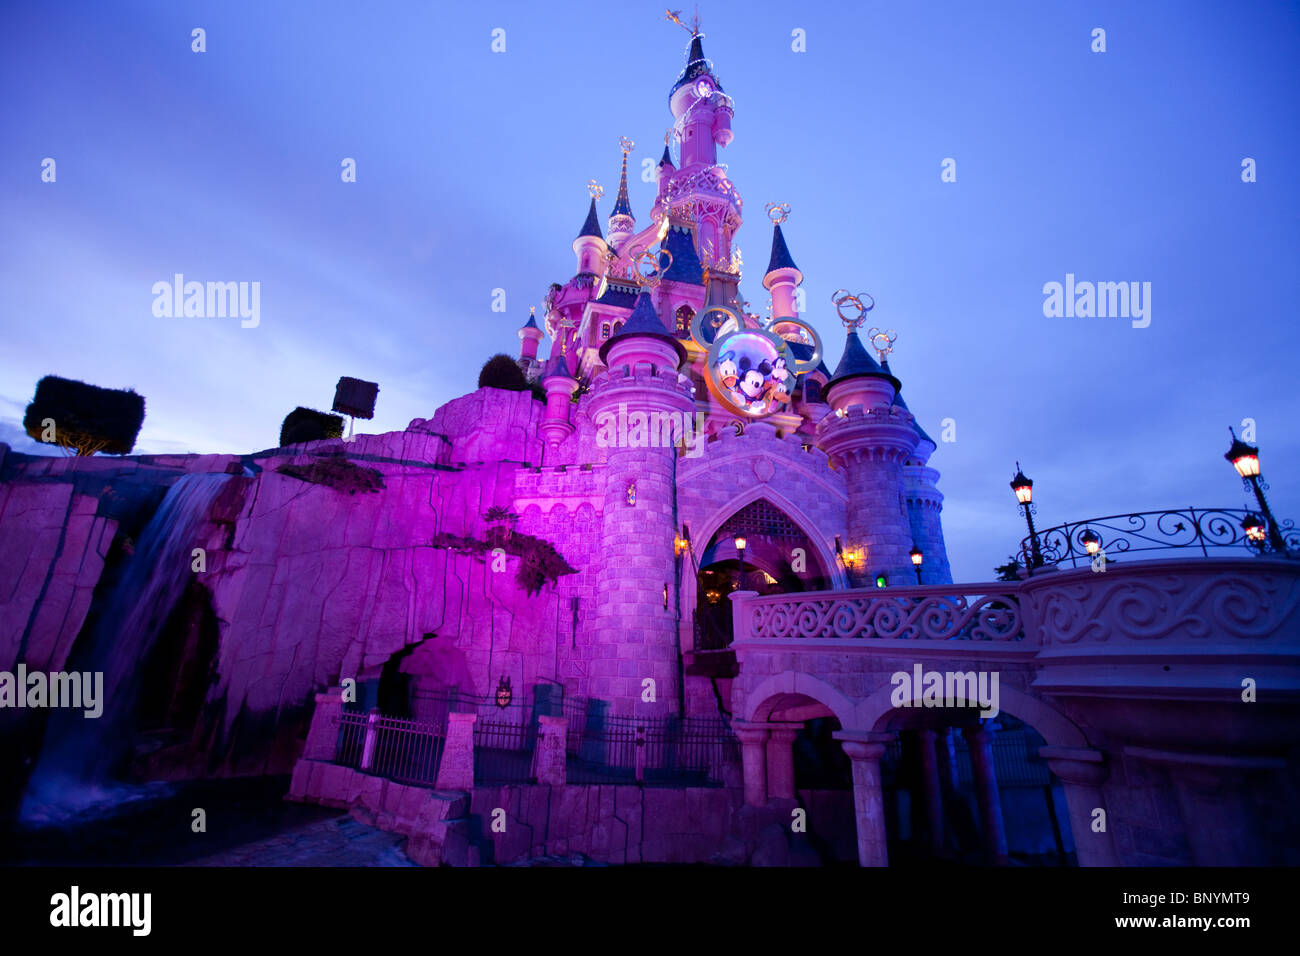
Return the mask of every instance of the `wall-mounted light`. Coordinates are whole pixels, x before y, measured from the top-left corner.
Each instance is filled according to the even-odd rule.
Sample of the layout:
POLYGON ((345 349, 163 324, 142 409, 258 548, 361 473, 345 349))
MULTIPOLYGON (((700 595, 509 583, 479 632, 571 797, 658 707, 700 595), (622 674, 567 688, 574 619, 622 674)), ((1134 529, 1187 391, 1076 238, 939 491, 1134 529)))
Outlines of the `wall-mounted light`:
POLYGON ((921 576, 923 560, 923 553, 919 547, 914 545, 909 554, 912 563, 916 574, 918 586, 922 583, 921 576))
POLYGON ((667 610, 669 605, 669 586, 666 582, 663 587, 663 605, 665 610, 667 610))
POLYGON ((674 546, 675 556, 680 558, 690 550, 691 545, 688 526, 683 525, 680 535, 675 537, 674 546))

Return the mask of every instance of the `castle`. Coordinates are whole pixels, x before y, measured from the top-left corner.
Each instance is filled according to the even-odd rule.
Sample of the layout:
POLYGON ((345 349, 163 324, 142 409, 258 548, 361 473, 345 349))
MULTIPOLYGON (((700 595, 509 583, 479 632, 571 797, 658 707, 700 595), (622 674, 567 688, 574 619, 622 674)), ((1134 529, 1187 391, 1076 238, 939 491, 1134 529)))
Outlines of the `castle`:
POLYGON ((833 297, 848 337, 834 372, 823 363, 821 333, 800 314, 802 275, 782 229, 789 207, 770 203, 769 318, 750 313, 734 243, 744 206, 717 153, 732 140, 733 105, 694 31, 669 99, 676 132, 657 167, 657 194, 642 226, 628 198, 626 140, 618 192, 603 231, 593 196, 573 246, 577 270, 519 330, 520 356, 501 358, 509 374, 394 432, 292 444, 249 454, 58 458, 0 451, 0 570, 13 586, 0 595, 0 674, 103 674, 104 716, 88 725, 77 710, 0 706, 0 819, 100 792, 102 780, 290 774, 289 798, 338 806, 409 837, 409 855, 423 863, 507 862, 576 851, 607 862, 886 864, 898 850, 935 858, 1155 865, 1296 862, 1296 700, 1300 698, 1300 549, 1291 525, 1266 548, 1260 519, 1211 508, 1062 525, 1031 540, 1036 572, 1023 580, 954 585, 946 556, 933 443, 909 410, 888 359, 895 333, 862 327, 873 304, 863 293, 833 297), (1090 568, 1077 555, 1124 548, 1132 528, 1147 529, 1134 550, 1183 549, 1090 568))
POLYGON ((820 338, 798 311, 802 278, 781 227, 789 208, 771 204, 771 255, 760 282, 771 295, 769 320, 750 313, 740 291, 741 267, 733 246, 743 221, 743 200, 717 155, 733 140, 734 104, 704 53, 701 34, 693 32, 683 68, 669 94, 678 157, 666 144, 656 172, 657 192, 645 224, 639 224, 628 197, 626 140, 615 202, 602 234, 595 195, 573 244, 577 273, 548 291, 542 327, 532 316, 520 331, 520 366, 546 390, 547 405, 537 429, 543 445, 538 465, 516 475, 514 504, 523 528, 567 537, 597 521, 601 529, 587 587, 561 588, 591 610, 576 638, 578 652, 554 675, 578 694, 610 699, 620 711, 640 712, 643 680, 653 679, 660 710, 715 714, 714 662, 705 666, 699 654, 730 642, 716 636, 730 628, 724 595, 738 585, 743 557, 748 587, 790 591, 914 581, 913 548, 921 553, 920 583, 951 582, 940 520, 942 497, 929 459, 936 446, 911 415, 887 362, 888 334, 877 362, 858 335, 864 303, 852 296, 843 358, 832 374, 820 360, 820 338), (685 427, 679 450, 657 438, 676 421, 702 423, 702 436, 685 427), (550 338, 549 358, 538 358, 543 336, 550 338))

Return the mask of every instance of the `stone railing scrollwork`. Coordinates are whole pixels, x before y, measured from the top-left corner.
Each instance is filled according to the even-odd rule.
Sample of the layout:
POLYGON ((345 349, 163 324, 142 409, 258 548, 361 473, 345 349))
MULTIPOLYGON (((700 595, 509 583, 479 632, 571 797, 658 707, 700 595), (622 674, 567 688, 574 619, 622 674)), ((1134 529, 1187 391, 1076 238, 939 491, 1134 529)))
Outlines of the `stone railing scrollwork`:
POLYGON ((816 639, 1022 642, 1026 634, 1017 583, 1000 583, 959 587, 899 587, 747 597, 737 603, 735 641, 816 639))

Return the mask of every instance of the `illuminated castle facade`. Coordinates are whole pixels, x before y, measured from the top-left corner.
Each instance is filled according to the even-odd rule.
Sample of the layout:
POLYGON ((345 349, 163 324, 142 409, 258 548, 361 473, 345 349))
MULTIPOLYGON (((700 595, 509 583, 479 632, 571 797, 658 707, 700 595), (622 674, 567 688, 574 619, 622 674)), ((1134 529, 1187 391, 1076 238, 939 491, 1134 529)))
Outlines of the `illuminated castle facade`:
POLYGON ((730 624, 728 593, 739 586, 763 592, 915 584, 913 552, 919 552, 922 584, 951 582, 940 520, 942 497, 929 459, 936 446, 909 411, 885 356, 892 338, 881 334, 876 361, 855 330, 865 313, 860 298, 841 299, 849 329, 842 360, 832 374, 821 361, 820 339, 800 314, 802 274, 781 231, 788 207, 768 204, 773 226, 770 258, 760 281, 771 297, 769 321, 750 312, 740 290, 741 261, 733 246, 743 221, 743 201, 717 156, 733 139, 734 102, 721 85, 696 33, 691 39, 684 68, 669 94, 677 156, 666 146, 657 167, 657 194, 644 221, 638 221, 628 197, 626 139, 617 196, 602 233, 596 189, 573 246, 577 261, 574 277, 549 289, 542 326, 532 317, 520 331, 520 368, 544 386, 548 399, 539 430, 545 444, 540 471, 522 478, 515 503, 524 517, 547 515, 579 496, 591 502, 602 531, 592 587, 591 645, 609 649, 560 676, 579 692, 640 708, 643 678, 653 678, 659 700, 682 700, 687 712, 714 711, 718 677, 731 671, 712 651, 725 651, 730 624), (543 337, 549 337, 549 359, 538 358, 543 337))

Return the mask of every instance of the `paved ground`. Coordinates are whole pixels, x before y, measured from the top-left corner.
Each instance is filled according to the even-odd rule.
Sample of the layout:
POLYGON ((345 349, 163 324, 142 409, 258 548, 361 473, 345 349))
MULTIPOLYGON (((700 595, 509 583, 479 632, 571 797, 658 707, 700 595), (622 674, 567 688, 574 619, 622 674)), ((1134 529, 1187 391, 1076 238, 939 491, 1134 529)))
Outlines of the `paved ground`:
POLYGON ((285 832, 271 838, 230 848, 220 853, 188 861, 185 865, 222 867, 267 866, 350 867, 417 866, 402 853, 405 837, 366 826, 346 815, 285 832))

